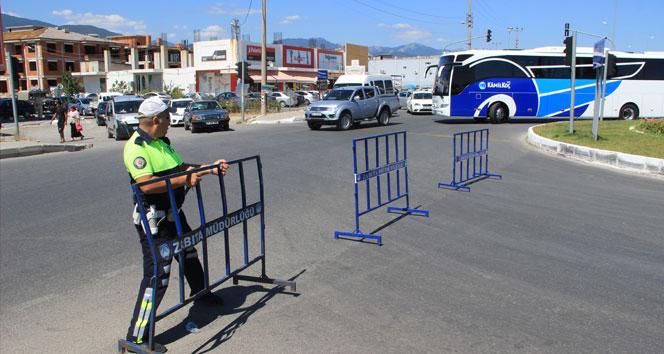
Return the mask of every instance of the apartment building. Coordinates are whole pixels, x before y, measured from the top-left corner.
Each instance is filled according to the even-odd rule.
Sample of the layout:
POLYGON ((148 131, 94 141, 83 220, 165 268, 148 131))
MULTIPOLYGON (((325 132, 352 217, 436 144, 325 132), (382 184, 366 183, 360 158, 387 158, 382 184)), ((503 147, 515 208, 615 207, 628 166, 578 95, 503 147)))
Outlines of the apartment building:
MULTIPOLYGON (((11 60, 6 58, 7 65, 13 64, 18 80, 15 80, 15 89, 22 91, 35 89, 48 90, 60 84, 62 75, 66 72, 77 72, 94 62, 104 61, 104 52, 117 51, 122 48, 122 44, 94 36, 70 32, 64 29, 35 26, 21 26, 19 27, 10 27, 3 35, 4 46, 10 54, 11 60)), ((7 95, 9 91, 9 73, 6 67, 5 71, 0 71, 0 95, 7 95)), ((105 78, 99 78, 98 86, 105 87, 105 78)))

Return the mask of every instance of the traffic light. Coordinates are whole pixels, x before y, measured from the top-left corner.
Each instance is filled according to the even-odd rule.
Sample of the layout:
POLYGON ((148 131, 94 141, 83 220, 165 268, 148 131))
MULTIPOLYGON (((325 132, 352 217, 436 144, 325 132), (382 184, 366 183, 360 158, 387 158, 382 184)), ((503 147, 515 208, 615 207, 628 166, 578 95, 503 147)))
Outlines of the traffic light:
POLYGON ((617 76, 618 72, 616 57, 614 54, 608 54, 607 63, 606 62, 607 77, 610 78, 617 76))
POLYGON ((237 62, 236 65, 237 76, 242 79, 242 81, 246 84, 254 83, 253 82, 249 73, 249 65, 248 63, 243 61, 244 62, 237 62), (243 75, 244 72, 244 77, 243 75))
POLYGON ((565 38, 563 42, 565 45, 564 54, 565 52, 565 65, 571 65, 572 61, 573 43, 573 37, 569 36, 565 38))
POLYGON ((488 31, 487 29, 486 40, 487 43, 491 41, 491 35, 492 31, 489 29, 488 31))

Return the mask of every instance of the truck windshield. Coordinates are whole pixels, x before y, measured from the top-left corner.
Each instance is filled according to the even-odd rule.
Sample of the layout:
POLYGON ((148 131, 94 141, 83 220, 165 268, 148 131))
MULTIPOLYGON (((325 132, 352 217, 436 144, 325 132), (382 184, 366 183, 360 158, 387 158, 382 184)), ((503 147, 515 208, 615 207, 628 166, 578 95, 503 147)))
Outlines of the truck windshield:
POLYGON ((334 88, 346 87, 351 86, 362 86, 362 84, 360 83, 338 83, 334 85, 334 88))
POLYGON ((324 100, 349 100, 354 90, 332 90, 322 99, 324 100))

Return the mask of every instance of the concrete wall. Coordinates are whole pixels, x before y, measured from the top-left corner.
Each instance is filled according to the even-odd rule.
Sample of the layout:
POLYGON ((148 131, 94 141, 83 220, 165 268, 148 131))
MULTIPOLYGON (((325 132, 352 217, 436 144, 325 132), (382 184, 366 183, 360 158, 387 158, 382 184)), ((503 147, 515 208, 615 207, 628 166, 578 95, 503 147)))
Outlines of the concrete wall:
POLYGON ((91 77, 82 77, 83 86, 84 88, 84 92, 90 92, 88 93, 98 92, 102 92, 100 82, 101 76, 93 76, 91 77))
POLYGON ((168 86, 173 85, 183 89, 185 93, 195 92, 196 88, 196 71, 194 67, 188 67, 190 68, 176 69, 167 69, 163 71, 163 80, 164 86, 168 86))
POLYGON ((432 56, 430 57, 416 57, 376 60, 370 59, 368 69, 369 74, 384 74, 393 76, 396 80, 397 75, 401 80, 401 86, 412 84, 421 87, 433 87, 434 79, 436 73, 436 69, 431 69, 426 78, 424 77, 427 66, 437 64, 439 56, 432 56))
POLYGON ((130 71, 127 70, 123 71, 114 71, 107 73, 106 78, 107 76, 107 87, 109 91, 110 91, 116 81, 120 82, 121 81, 125 81, 131 87, 134 81, 134 75, 130 71))

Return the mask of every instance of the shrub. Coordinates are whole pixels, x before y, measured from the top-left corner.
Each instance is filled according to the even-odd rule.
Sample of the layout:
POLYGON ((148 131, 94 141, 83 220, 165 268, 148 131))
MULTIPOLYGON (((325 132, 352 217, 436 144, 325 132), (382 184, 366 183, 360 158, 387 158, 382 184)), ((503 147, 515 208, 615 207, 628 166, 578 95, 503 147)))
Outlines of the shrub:
POLYGON ((642 119, 639 124, 639 129, 652 134, 660 136, 664 136, 664 119, 642 119))

